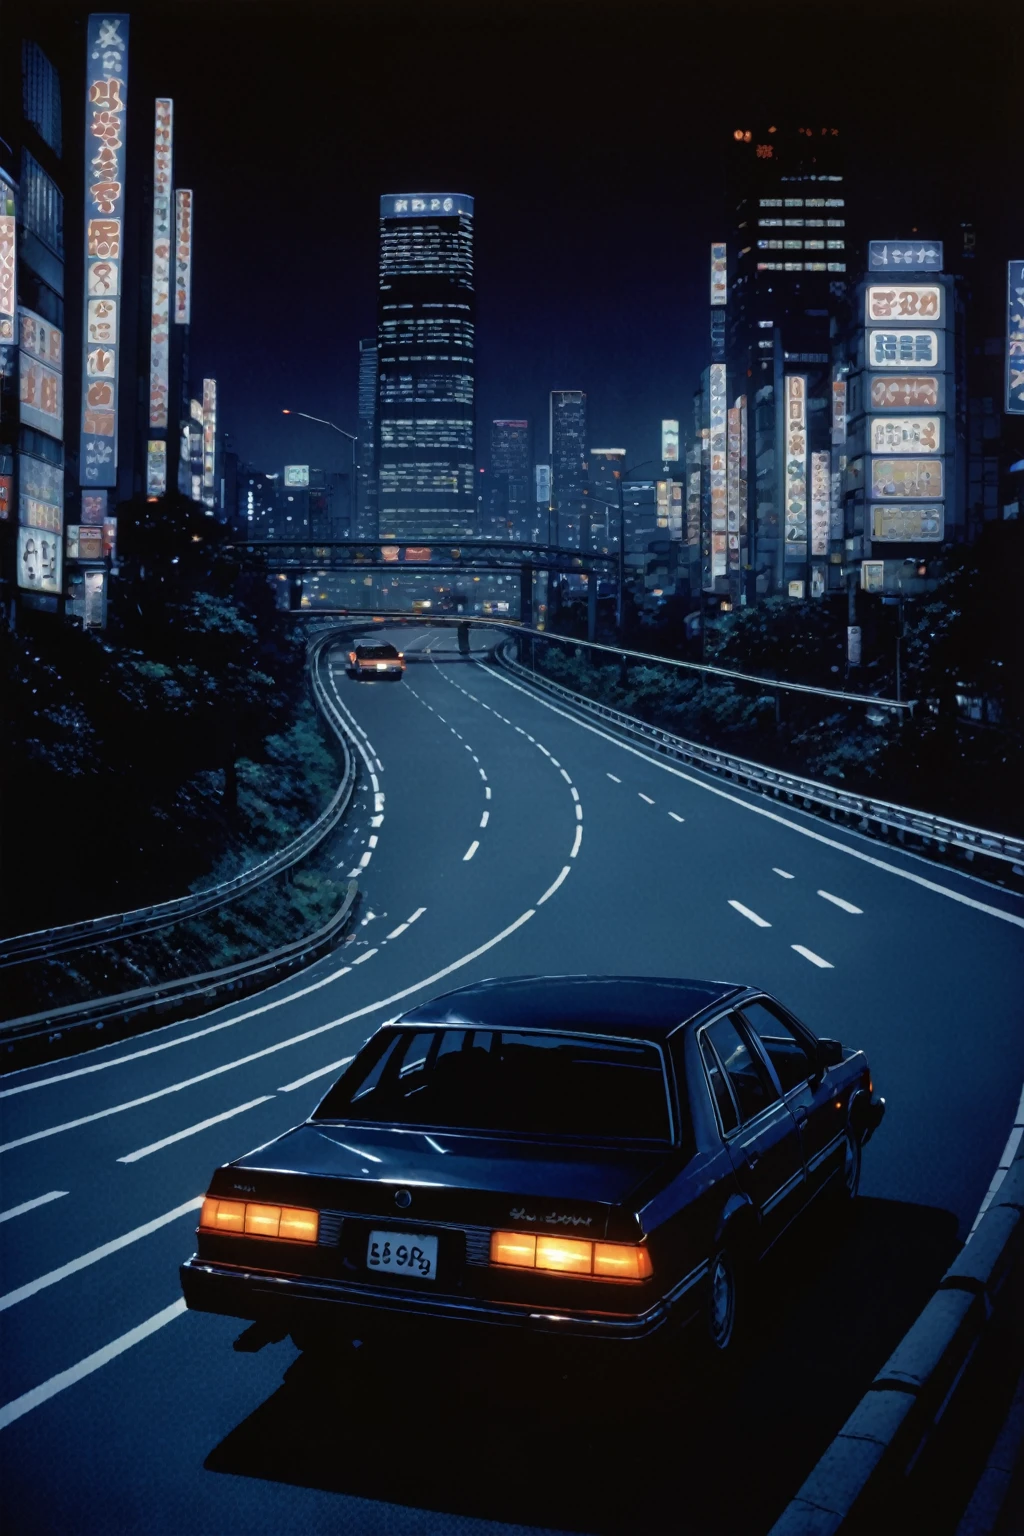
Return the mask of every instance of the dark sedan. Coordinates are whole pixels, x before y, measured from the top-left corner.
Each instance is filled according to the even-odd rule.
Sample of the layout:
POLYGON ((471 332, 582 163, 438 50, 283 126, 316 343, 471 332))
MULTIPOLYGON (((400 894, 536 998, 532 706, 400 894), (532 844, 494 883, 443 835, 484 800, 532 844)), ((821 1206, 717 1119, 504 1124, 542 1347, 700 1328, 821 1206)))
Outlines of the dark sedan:
POLYGON ((329 1337, 370 1339, 475 1326, 630 1342, 670 1336, 691 1321, 714 1352, 729 1351, 743 1322, 745 1286, 757 1262, 798 1215, 827 1192, 847 1201, 858 1192, 862 1148, 884 1115, 863 1053, 819 1037, 758 988, 694 980, 569 976, 479 982, 420 1005, 376 1032, 304 1124, 215 1173, 201 1213, 197 1254, 181 1268, 188 1307, 254 1320, 258 1337, 292 1337, 302 1349, 329 1337))

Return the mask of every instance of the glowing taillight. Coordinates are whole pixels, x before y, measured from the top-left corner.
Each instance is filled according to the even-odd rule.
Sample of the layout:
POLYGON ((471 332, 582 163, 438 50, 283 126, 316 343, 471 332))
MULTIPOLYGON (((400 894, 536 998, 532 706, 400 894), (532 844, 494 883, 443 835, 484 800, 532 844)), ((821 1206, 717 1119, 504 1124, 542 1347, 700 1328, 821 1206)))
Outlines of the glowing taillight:
POLYGON ((200 1216, 200 1229, 208 1231, 243 1233, 247 1235, 315 1243, 318 1237, 319 1214, 316 1210, 205 1197, 200 1216))
POLYGON ((490 1259, 492 1265, 531 1269, 610 1280, 637 1281, 649 1278, 654 1273, 650 1253, 645 1246, 602 1242, 496 1230, 491 1236, 490 1259))

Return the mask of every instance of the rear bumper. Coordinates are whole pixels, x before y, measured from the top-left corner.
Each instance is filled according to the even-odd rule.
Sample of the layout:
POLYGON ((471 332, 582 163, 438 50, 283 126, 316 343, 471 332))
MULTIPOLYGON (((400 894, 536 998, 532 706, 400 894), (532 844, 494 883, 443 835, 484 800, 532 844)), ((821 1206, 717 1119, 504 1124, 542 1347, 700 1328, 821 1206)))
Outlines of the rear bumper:
POLYGON ((261 1322, 276 1332, 320 1335, 333 1333, 358 1337, 409 1332, 428 1335, 519 1330, 526 1333, 581 1340, 638 1344, 658 1334, 669 1323, 670 1309, 665 1299, 659 1299, 644 1313, 624 1318, 574 1313, 541 1312, 526 1305, 516 1306, 448 1295, 423 1296, 394 1291, 384 1294, 367 1286, 236 1269, 193 1257, 181 1266, 180 1277, 187 1308, 261 1322))

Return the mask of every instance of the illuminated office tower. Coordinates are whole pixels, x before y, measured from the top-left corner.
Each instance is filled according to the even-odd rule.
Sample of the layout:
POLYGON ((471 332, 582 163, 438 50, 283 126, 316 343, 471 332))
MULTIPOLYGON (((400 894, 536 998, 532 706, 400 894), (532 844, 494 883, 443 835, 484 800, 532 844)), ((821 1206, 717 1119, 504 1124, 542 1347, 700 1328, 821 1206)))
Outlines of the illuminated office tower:
POLYGON ((550 393, 549 416, 549 444, 551 471, 551 495, 556 518, 555 529, 556 542, 564 548, 580 549, 587 470, 586 446, 587 426, 587 398, 585 392, 577 390, 555 390, 550 393))
POLYGON ((402 193, 381 197, 378 327, 378 536, 418 542, 471 537, 477 532, 474 426, 474 351, 473 198, 455 193, 402 193))
POLYGON ((357 495, 354 525, 351 536, 355 538, 374 539, 377 535, 377 429, 378 354, 376 337, 359 340, 358 409, 358 456, 357 495))
POLYGON ((747 597, 771 592, 810 596, 809 484, 801 498, 786 481, 782 431, 787 374, 804 380, 807 473, 812 452, 830 448, 831 355, 830 322, 843 313, 852 265, 841 134, 832 123, 803 125, 778 121, 732 129, 729 150, 727 346, 729 407, 740 396, 747 397, 750 468, 748 472, 749 581, 747 597))
POLYGON ((530 536, 531 515, 535 503, 529 421, 524 419, 501 419, 492 421, 490 453, 490 511, 493 536, 502 539, 521 540, 530 536))

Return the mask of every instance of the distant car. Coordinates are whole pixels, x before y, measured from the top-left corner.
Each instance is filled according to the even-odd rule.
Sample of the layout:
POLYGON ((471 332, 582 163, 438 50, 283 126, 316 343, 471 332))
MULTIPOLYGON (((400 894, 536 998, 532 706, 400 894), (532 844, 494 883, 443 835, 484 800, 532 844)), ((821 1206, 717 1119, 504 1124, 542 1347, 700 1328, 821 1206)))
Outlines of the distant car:
POLYGON ((188 1307, 253 1320, 269 1338, 290 1334, 301 1349, 334 1339, 395 1340, 437 1331, 578 1338, 659 1350, 685 1324, 718 1356, 733 1349, 758 1261, 801 1212, 830 1192, 847 1201, 858 1191, 862 1150, 883 1116, 864 1053, 816 1036, 759 988, 693 980, 563 975, 483 981, 422 1004, 376 1031, 304 1124, 215 1172, 201 1211, 197 1252, 180 1271, 188 1307))
POLYGON ((348 675, 356 678, 386 676, 401 678, 405 669, 404 655, 394 646, 388 643, 357 643, 349 653, 348 675))

